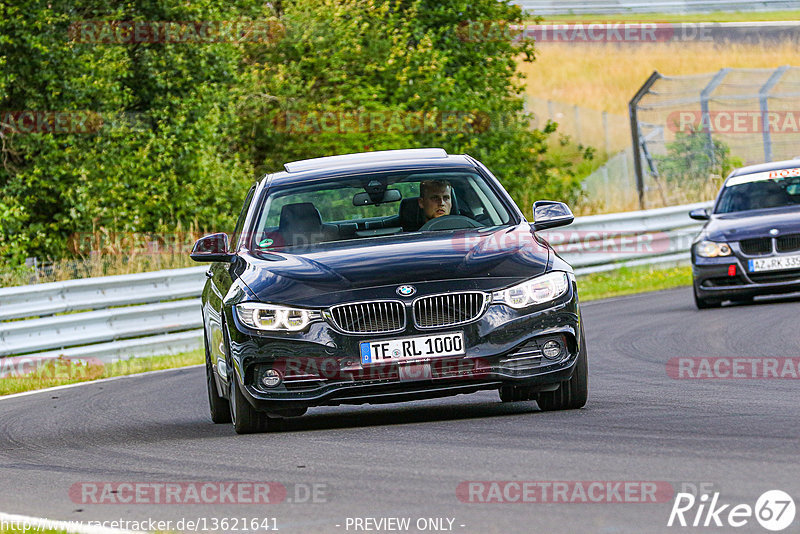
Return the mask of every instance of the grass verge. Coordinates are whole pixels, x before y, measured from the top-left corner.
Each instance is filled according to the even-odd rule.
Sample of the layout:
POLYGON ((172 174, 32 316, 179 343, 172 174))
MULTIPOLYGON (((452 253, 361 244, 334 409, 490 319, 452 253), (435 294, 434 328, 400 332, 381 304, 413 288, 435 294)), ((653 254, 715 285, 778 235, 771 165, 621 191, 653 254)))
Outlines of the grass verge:
POLYGON ((72 363, 67 360, 55 360, 41 367, 35 372, 18 377, 0 378, 0 396, 63 385, 151 371, 183 367, 204 363, 203 351, 199 349, 195 351, 173 355, 134 358, 109 364, 96 364, 81 365, 72 363))
POLYGON ((688 286, 692 285, 692 271, 690 266, 680 266, 671 268, 643 267, 623 268, 612 271, 587 275, 578 278, 578 290, 582 302, 600 299, 688 286))

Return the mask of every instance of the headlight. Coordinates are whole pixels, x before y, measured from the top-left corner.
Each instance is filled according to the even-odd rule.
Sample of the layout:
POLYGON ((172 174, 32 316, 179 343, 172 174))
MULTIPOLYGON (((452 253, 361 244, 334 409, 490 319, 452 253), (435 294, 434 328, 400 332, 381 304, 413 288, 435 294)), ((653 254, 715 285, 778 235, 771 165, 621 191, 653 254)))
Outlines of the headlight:
POLYGON ((242 323, 251 328, 266 331, 274 331, 297 332, 304 330, 311 322, 321 319, 321 312, 257 303, 242 303, 235 306, 238 317, 242 323))
POLYGON ((505 304, 515 309, 519 309, 538 304, 549 302, 556 299, 566 293, 569 287, 569 279, 566 272, 556 271, 532 279, 507 289, 494 292, 492 302, 505 304))
POLYGON ((698 256, 710 258, 724 256, 730 256, 732 252, 730 246, 726 243, 720 243, 709 241, 700 241, 695 246, 695 250, 698 256))

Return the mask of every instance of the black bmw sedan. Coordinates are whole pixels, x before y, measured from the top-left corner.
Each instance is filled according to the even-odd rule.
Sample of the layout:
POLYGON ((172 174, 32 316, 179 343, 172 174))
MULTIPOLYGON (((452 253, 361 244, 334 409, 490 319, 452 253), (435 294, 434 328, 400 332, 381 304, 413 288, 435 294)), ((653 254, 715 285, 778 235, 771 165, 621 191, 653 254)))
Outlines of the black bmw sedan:
POLYGON ((442 149, 413 149, 337 156, 287 163, 284 171, 268 175, 250 189, 230 241, 226 233, 206 236, 195 244, 191 257, 211 264, 202 297, 208 394, 212 421, 233 424, 238 434, 276 429, 282 418, 300 416, 313 406, 396 402, 499 389, 501 401, 536 400, 542 410, 577 409, 587 401, 587 355, 573 270, 534 231, 569 224, 574 218, 566 204, 541 200, 534 205, 534 222, 529 224, 497 179, 479 162, 466 155, 449 155, 442 149))
POLYGON ((708 221, 693 244, 691 253, 693 269, 695 303, 700 309, 720 306, 724 300, 748 302, 758 295, 786 293, 800 291, 800 160, 790 160, 746 167, 735 171, 726 179, 717 197, 711 213, 704 209, 692 211, 689 215, 695 219, 708 221))

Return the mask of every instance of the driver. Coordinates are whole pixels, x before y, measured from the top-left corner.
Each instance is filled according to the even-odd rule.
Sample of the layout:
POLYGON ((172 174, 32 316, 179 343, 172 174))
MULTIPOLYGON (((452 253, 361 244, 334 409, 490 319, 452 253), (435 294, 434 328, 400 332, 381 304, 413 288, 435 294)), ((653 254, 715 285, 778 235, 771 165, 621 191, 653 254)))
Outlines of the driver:
POLYGON ((420 182, 420 197, 418 201, 425 222, 435 218, 450 214, 452 205, 452 188, 449 182, 442 180, 431 180, 420 182))

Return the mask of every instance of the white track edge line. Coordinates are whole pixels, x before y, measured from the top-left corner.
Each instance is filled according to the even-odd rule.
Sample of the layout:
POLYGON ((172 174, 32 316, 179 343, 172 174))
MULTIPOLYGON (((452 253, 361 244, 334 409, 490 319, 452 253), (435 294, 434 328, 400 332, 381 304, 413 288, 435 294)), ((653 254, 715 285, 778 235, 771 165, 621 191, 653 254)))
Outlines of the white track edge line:
POLYGON ((2 396, 0 396, 0 401, 32 395, 60 390, 69 389, 76 387, 103 383, 123 379, 170 372, 201 367, 205 365, 201 363, 193 365, 160 370, 148 371, 140 373, 118 376, 63 385, 42 389, 33 390, 2 396))

